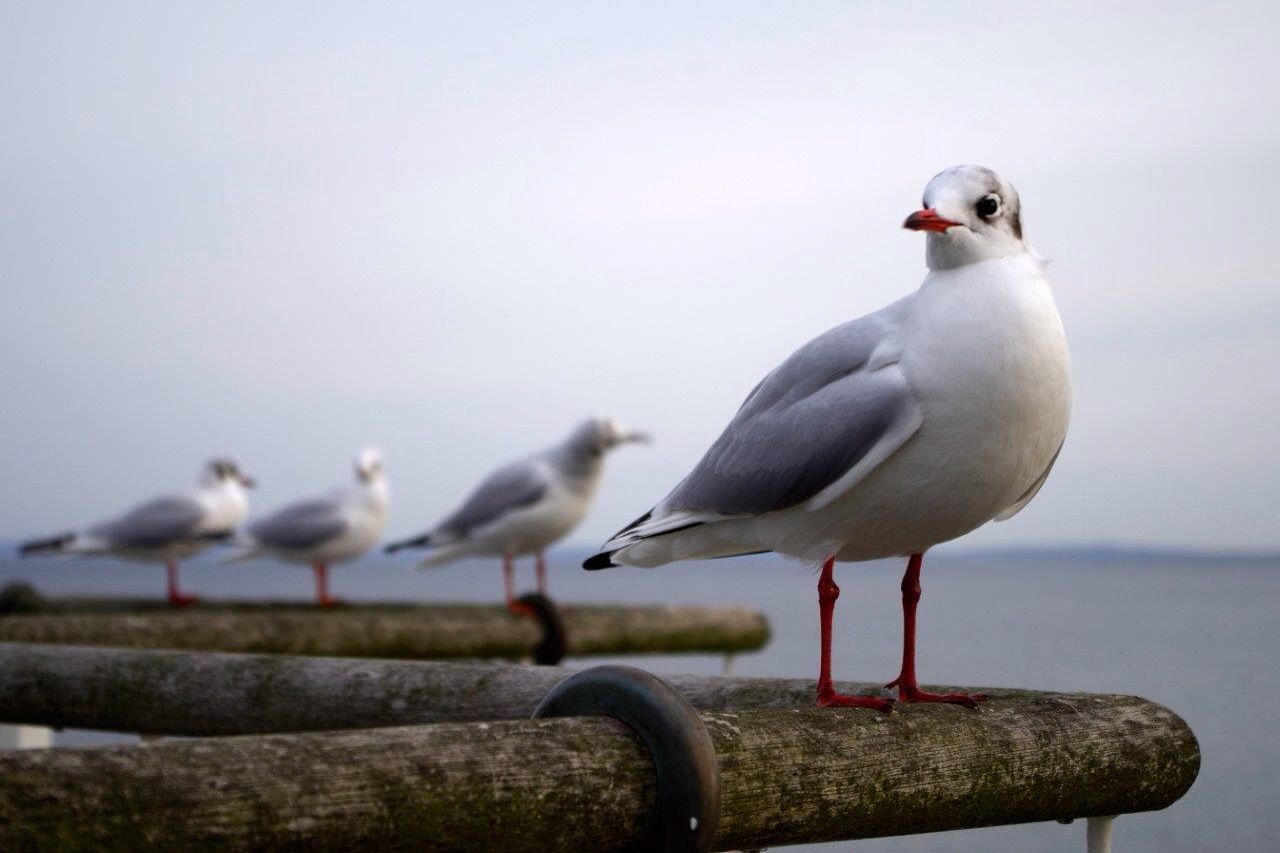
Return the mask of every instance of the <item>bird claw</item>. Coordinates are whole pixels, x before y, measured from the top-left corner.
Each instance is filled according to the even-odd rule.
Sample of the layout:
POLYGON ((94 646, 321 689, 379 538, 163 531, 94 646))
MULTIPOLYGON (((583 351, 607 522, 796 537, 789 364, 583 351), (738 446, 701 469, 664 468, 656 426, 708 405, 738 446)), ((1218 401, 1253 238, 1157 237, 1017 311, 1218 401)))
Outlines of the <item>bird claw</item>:
POLYGON ((168 598, 168 602, 171 607, 178 608, 185 608, 199 601, 198 597, 194 595, 180 594, 171 594, 168 598))
POLYGON ((831 690, 818 692, 816 704, 820 707, 859 707, 870 708, 885 713, 892 713, 894 706, 894 700, 877 697, 861 696, 854 696, 839 694, 831 690))
MULTIPOLYGON (((905 687, 899 686, 899 701, 903 703, 931 703, 956 704, 976 711, 979 702, 987 701, 988 695, 981 693, 968 694, 962 693, 930 693, 913 686, 905 687)), ((889 686, 898 684, 897 680, 889 686)))

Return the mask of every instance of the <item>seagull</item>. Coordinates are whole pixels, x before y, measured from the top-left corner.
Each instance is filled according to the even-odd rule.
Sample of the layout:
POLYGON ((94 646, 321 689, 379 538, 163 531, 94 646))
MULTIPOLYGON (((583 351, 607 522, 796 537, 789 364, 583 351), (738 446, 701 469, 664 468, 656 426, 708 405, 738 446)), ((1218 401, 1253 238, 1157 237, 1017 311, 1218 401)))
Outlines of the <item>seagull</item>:
POLYGON ((624 443, 648 443, 649 437, 645 433, 625 430, 613 419, 591 418, 580 424, 564 441, 546 450, 499 468, 480 484, 458 509, 426 533, 386 546, 387 554, 410 548, 430 548, 420 567, 437 566, 467 556, 502 556, 506 600, 509 610, 523 612, 514 595, 514 558, 534 553, 539 593, 546 594, 545 549, 572 531, 585 516, 601 479, 604 453, 624 443))
POLYGON ((139 505, 120 516, 87 529, 23 543, 18 549, 22 556, 48 553, 97 556, 111 555, 130 560, 165 563, 167 571, 167 594, 170 605, 182 608, 198 599, 179 590, 178 562, 197 553, 212 543, 229 539, 248 512, 248 499, 244 489, 255 486, 253 479, 241 473, 232 460, 220 458, 209 461, 202 470, 195 489, 186 493, 155 498, 139 505))
POLYGON ((389 505, 389 495, 382 454, 377 449, 367 448, 358 453, 355 462, 356 486, 335 491, 329 496, 295 502, 250 525, 248 539, 233 560, 238 561, 267 553, 285 562, 311 564, 315 576, 317 599, 321 607, 328 608, 337 603, 328 590, 328 565, 352 560, 362 555, 375 545, 382 533, 389 505))
POLYGON ((885 687, 897 687, 899 702, 949 702, 973 708, 982 695, 924 693, 918 686, 915 664, 915 626, 923 554, 931 546, 958 538, 990 521, 1011 518, 1031 501, 1044 484, 1066 438, 1071 404, 1070 362, 1064 330, 1040 258, 1023 237, 1020 200, 1013 186, 990 169, 962 164, 935 175, 924 190, 923 208, 907 217, 902 227, 926 233, 927 274, 917 291, 876 312, 840 325, 804 345, 760 382, 698 464, 661 502, 613 537, 583 568, 591 570, 620 565, 651 567, 679 560, 774 552, 820 566, 818 586, 821 649, 817 704, 892 709, 892 702, 879 698, 836 694, 830 677, 831 619, 839 589, 833 578, 833 563, 907 557, 902 589, 904 637, 901 674, 885 687))

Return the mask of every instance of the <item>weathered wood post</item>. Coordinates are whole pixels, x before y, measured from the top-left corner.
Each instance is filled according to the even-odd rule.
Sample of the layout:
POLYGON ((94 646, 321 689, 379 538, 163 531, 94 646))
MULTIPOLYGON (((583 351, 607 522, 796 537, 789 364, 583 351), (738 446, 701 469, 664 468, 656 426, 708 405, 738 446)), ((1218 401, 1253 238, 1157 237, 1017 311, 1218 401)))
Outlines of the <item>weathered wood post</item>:
MULTIPOLYGON (((651 818, 656 793, 652 760, 628 728, 609 718, 559 718, 174 741, 126 747, 40 750, 0 755, 0 849, 93 849, 105 846, 156 849, 217 845, 260 848, 377 846, 470 850, 499 843, 512 850, 619 849, 638 837, 651 818)), ((722 793, 715 849, 750 848, 1124 813, 1167 807, 1187 790, 1198 772, 1199 750, 1187 725, 1164 708, 1134 697, 1036 694, 993 699, 979 713, 941 706, 913 706, 887 716, 855 708, 707 712, 701 716, 714 744, 722 793)))
MULTIPOLYGON (((194 736, 326 730, 441 722, 465 722, 529 717, 549 690, 573 672, 569 669, 471 661, 410 661, 190 652, 30 644, 0 643, 0 722, 194 736)), ((811 709, 815 690, 813 680, 669 675, 663 679, 700 711, 811 709)), ((1062 694, 983 688, 995 701, 1045 699, 1066 703, 1095 698, 1092 694, 1062 694)), ((844 693, 875 694, 880 684, 843 682, 838 687, 844 693)))

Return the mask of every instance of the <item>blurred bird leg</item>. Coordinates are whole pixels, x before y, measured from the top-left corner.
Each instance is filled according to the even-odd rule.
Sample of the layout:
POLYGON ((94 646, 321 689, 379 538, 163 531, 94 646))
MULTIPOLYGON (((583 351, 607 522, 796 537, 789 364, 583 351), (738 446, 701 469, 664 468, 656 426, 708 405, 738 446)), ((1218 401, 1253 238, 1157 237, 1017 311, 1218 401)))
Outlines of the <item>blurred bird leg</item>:
POLYGON ((527 606, 517 601, 515 596, 514 559, 511 553, 505 552, 503 556, 503 562, 504 584, 506 605, 509 611, 517 615, 534 616, 534 611, 527 606))
POLYGON ((184 594, 180 591, 178 566, 175 560, 166 560, 167 584, 167 595, 169 604, 174 607, 186 607, 198 601, 197 596, 184 594))
POLYGON ((313 563, 313 570, 315 578, 317 601, 320 606, 327 609, 341 601, 330 596, 328 582, 328 564, 321 562, 313 563))

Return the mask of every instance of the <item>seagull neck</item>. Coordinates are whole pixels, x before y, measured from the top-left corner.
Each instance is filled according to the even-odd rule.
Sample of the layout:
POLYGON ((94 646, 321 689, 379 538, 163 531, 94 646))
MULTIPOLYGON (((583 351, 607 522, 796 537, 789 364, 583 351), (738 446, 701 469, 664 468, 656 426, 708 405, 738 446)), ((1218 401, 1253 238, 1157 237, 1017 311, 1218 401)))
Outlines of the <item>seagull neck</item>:
POLYGON ((1025 251, 1017 254, 988 259, 940 269, 931 267, 921 286, 921 292, 936 287, 952 288, 968 284, 1009 279, 1024 279, 1029 275, 1043 278, 1043 265, 1037 256, 1025 251))
POLYGON ((196 491, 197 500, 207 504, 220 507, 225 506, 247 512, 248 504, 248 496, 241 484, 233 480, 220 480, 213 483, 202 484, 196 491))
POLYGON ((377 476, 368 480, 360 482, 357 487, 358 499, 367 506, 379 512, 385 511, 389 504, 390 497, 389 490, 385 477, 377 476))
POLYGON ((931 271, 941 271, 1026 255, 1029 251, 1027 244, 1022 240, 1011 235, 997 234, 980 238, 966 228, 950 228, 951 233, 930 233, 926 240, 926 264, 931 271))
POLYGON ((589 483, 597 478, 602 470, 604 453, 596 449, 595 445, 571 439, 553 452, 552 459, 553 464, 569 482, 589 483))

